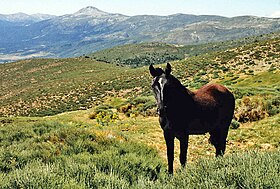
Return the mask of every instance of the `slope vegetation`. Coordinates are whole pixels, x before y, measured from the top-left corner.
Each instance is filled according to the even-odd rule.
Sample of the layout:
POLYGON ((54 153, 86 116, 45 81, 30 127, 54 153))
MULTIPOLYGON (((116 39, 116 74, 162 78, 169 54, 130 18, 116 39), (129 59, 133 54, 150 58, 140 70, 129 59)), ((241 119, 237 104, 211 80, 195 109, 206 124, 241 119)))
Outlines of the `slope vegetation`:
MULTIPOLYGON (((67 111, 90 108, 103 101, 105 96, 115 95, 126 98, 130 98, 141 95, 151 95, 150 84, 150 78, 147 67, 133 69, 103 62, 88 58, 82 58, 60 59, 32 59, 6 64, 1 64, 1 100, 0 115, 42 115, 51 115, 67 111)), ((241 98, 245 95, 267 94, 268 95, 279 96, 279 65, 280 59, 279 34, 274 34, 269 37, 259 41, 254 41, 247 45, 243 45, 225 50, 219 51, 214 51, 196 56, 192 56, 172 63, 173 69, 173 74, 181 80, 184 85, 195 89, 208 82, 219 82, 225 84, 235 92, 237 98, 241 98), (258 86, 263 86, 263 90, 259 90, 258 86)), ((160 54, 171 49, 175 51, 177 47, 165 45, 159 47, 154 49, 150 54, 160 54), (159 48, 165 49, 167 50, 157 50, 159 48)), ((112 57, 105 60, 116 60, 112 57)), ((199 50, 199 45, 195 47, 199 50)), ((205 49, 204 45, 201 49, 205 49)))

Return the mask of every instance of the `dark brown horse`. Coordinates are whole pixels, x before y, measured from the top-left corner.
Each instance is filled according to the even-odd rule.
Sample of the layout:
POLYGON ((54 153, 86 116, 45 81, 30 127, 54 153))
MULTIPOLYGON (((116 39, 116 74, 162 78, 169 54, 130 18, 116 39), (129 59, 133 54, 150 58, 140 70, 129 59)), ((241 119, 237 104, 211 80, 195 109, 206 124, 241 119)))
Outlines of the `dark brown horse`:
POLYGON ((228 134, 228 130, 234 113, 235 101, 233 94, 224 86, 217 84, 208 84, 193 92, 185 88, 178 79, 171 75, 171 65, 168 63, 164 72, 161 68, 155 68, 151 65, 149 68, 150 72, 153 77, 152 87, 157 103, 160 124, 163 130, 167 148, 168 168, 168 172, 172 174, 173 172, 174 148, 174 142, 175 136, 180 142, 180 162, 183 167, 185 166, 187 158, 188 140, 190 135, 210 133, 210 137, 209 141, 215 146, 216 152, 216 156, 221 156, 224 154, 226 146, 226 139, 228 134))

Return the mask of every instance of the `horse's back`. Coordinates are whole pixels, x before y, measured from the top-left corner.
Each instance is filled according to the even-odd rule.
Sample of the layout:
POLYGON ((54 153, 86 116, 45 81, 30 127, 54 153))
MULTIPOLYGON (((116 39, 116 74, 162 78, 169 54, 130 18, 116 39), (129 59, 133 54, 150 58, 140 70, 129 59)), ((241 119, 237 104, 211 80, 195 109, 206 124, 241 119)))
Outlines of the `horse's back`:
POLYGON ((205 105, 214 106, 221 105, 221 103, 228 103, 232 104, 232 103, 234 100, 234 98, 232 94, 225 86, 218 84, 209 84, 205 85, 198 90, 194 92, 194 100, 198 102, 199 103, 205 103, 205 105))
POLYGON ((227 122, 231 121, 233 115, 235 104, 234 96, 233 95, 225 86, 218 84, 207 84, 198 90, 194 92, 194 100, 196 103, 199 116, 207 121, 212 122, 216 122, 221 119, 225 120, 226 118, 227 122))

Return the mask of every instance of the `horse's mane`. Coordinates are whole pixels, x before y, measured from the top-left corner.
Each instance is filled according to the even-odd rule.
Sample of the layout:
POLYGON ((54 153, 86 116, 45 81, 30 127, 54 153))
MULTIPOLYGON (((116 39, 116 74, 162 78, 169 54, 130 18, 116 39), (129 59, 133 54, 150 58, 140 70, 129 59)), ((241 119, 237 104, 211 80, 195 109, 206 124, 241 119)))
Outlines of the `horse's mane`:
POLYGON ((166 87, 168 88, 168 91, 166 92, 168 104, 170 108, 178 109, 179 108, 188 106, 191 110, 194 105, 193 97, 194 93, 185 87, 177 78, 172 75, 169 75, 168 82, 166 87))
POLYGON ((172 75, 169 75, 170 79, 170 83, 171 81, 170 86, 171 84, 175 86, 172 86, 177 89, 177 90, 183 94, 184 94, 191 97, 192 95, 193 97, 194 93, 183 85, 177 78, 172 75))

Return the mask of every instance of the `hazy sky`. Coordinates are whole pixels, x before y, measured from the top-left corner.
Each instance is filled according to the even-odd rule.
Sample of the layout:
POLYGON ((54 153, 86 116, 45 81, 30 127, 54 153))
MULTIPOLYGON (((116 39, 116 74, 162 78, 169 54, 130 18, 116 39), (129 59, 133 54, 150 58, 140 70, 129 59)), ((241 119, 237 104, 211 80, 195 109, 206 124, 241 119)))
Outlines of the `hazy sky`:
POLYGON ((244 15, 250 15, 270 17, 280 17, 280 0, 136 0, 64 0, 0 0, 0 14, 10 14, 19 12, 23 12, 28 14, 41 13, 60 15, 73 13, 87 6, 93 6, 110 13, 119 13, 132 16, 133 15, 141 15, 145 14, 156 15, 167 15, 179 13, 202 15, 208 14, 209 15, 220 15, 230 17, 244 15))

